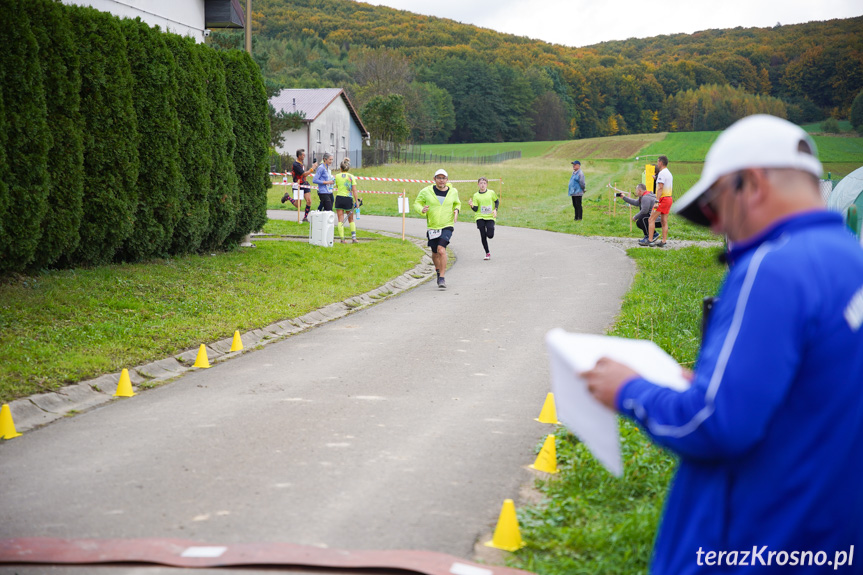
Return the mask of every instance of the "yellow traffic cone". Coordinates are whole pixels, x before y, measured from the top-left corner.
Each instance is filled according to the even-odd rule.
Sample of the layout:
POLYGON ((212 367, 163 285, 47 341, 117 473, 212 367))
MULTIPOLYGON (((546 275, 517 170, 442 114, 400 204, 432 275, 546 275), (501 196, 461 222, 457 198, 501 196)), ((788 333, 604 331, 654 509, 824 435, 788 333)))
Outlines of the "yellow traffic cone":
POLYGON ((193 367, 200 368, 209 368, 211 367, 208 360, 205 344, 201 344, 193 367))
POLYGON ((10 408, 8 404, 3 404, 0 410, 0 438, 5 439, 11 439, 22 435, 16 431, 10 408))
POLYGON ((120 377, 116 391, 114 395, 116 397, 131 397, 135 395, 133 391, 132 384, 127 369, 123 369, 120 377))
POLYGON ((541 450, 536 459, 534 464, 529 465, 530 468, 547 473, 554 474, 558 473, 559 469, 557 468, 555 439, 555 435, 547 435, 546 439, 541 450))
POLYGON ((525 545, 521 537, 517 518, 513 500, 507 498, 503 504, 496 528, 493 535, 492 541, 486 542, 486 546, 507 551, 515 551, 521 548, 525 545))
POLYGON ((546 398, 540 414, 535 420, 543 423, 560 424, 560 423, 557 419, 556 410, 553 393, 549 392, 546 398))
POLYGON ((235 331, 233 338, 231 347, 230 352, 240 351, 243 350, 243 346, 239 331, 235 331))

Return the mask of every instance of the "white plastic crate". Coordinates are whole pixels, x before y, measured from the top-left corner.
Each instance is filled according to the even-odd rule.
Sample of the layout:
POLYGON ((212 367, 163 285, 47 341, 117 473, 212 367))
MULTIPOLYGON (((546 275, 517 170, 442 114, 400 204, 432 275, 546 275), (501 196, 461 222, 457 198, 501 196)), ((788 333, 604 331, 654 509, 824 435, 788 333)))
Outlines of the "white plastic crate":
POLYGON ((335 213, 331 211, 312 211, 309 215, 309 244, 327 247, 332 247, 334 243, 335 213))

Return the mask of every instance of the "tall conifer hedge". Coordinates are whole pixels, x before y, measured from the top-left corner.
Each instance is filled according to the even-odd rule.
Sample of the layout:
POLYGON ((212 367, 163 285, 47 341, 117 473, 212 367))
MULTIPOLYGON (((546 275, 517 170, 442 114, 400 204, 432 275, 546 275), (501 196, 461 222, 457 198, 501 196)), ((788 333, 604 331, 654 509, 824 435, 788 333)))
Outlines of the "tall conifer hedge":
POLYGON ((209 196, 209 224, 203 247, 207 249, 213 249, 222 245, 234 229, 237 219, 237 208, 239 200, 238 178, 233 159, 236 143, 226 87, 224 63, 218 53, 205 46, 198 46, 199 54, 204 65, 207 82, 210 118, 213 128, 212 150, 213 166, 209 196))
POLYGON ((198 250, 207 232, 209 221, 209 191, 211 187, 211 173, 213 169, 213 126, 210 120, 210 105, 207 93, 207 76, 194 40, 167 33, 165 39, 177 62, 177 111, 180 128, 178 135, 181 184, 179 207, 180 213, 174 232, 171 252, 178 253, 198 250))
POLYGON ((133 231, 138 197, 136 186, 139 169, 138 146, 138 129, 132 95, 133 81, 127 56, 126 43, 117 18, 89 7, 69 6, 77 38, 81 69, 81 109, 84 125, 84 213, 80 230, 81 241, 73 257, 75 262, 85 264, 103 264, 112 261, 116 252, 133 231))
POLYGON ((138 19, 124 20, 88 7, 61 4, 58 0, 0 0, 10 21, 0 31, 0 190, 0 275, 55 266, 92 265, 225 248, 263 225, 266 219, 267 157, 269 126, 266 95, 259 69, 245 52, 220 53, 207 46, 149 27, 138 19))
POLYGON ((164 34, 157 28, 151 28, 139 19, 123 19, 121 25, 126 41, 133 82, 132 92, 139 136, 138 145, 139 171, 137 181, 137 201, 132 232, 126 239, 120 254, 123 259, 135 262, 149 257, 167 255, 172 242, 173 232, 180 214, 180 192, 183 182, 180 174, 178 137, 180 129, 176 106, 177 92, 177 64, 164 39, 164 34))
POLYGON ((267 176, 269 124, 266 91, 256 64, 247 53, 239 51, 220 52, 225 62, 226 86, 236 144, 233 159, 239 181, 239 199, 235 229, 230 239, 238 241, 246 234, 260 229, 266 221, 266 191, 270 181, 267 176))
POLYGON ((23 0, 7 0, 3 3, 16 20, 15 24, 0 26, 0 76, 4 85, 3 128, 5 139, 5 189, 0 189, 0 218, 3 235, 0 245, 0 272, 21 270, 34 259, 41 233, 41 222, 47 208, 48 187, 47 154, 51 139, 48 127, 42 68, 38 57, 39 49, 23 0))
POLYGON ((25 3, 32 22, 40 24, 33 27, 39 49, 39 61, 44 74, 44 88, 51 143, 47 158, 49 185, 47 197, 47 209, 41 223, 41 235, 31 267, 42 269, 73 253, 79 242, 79 228, 83 214, 83 150, 80 105, 80 61, 69 13, 62 4, 46 0, 31 0, 25 3))

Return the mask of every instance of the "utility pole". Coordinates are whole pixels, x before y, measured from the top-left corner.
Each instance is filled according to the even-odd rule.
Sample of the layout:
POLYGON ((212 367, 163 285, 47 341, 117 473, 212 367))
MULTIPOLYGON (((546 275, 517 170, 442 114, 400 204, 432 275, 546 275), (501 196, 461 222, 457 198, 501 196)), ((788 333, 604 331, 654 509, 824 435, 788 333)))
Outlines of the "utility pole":
POLYGON ((252 0, 246 0, 245 28, 245 49, 250 56, 252 55, 252 33, 251 20, 252 0))

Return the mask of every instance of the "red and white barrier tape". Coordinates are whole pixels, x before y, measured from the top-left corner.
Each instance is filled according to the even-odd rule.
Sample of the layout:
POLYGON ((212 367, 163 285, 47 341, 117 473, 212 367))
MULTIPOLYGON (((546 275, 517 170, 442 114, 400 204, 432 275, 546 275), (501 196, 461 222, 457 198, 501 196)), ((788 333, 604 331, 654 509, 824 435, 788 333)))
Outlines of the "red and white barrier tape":
MULTIPOLYGON (((407 179, 391 178, 354 176, 359 180, 379 181, 390 182, 415 183, 426 183, 433 184, 434 180, 407 179)), ((469 183, 474 182, 477 180, 448 180, 453 183, 469 183)), ((272 176, 287 176, 287 173, 268 173, 272 176)), ((488 182, 497 182, 501 179, 489 179, 488 182)), ((286 184, 283 181, 281 185, 286 184)), ((278 183, 274 183, 274 185, 279 185, 278 183)))

